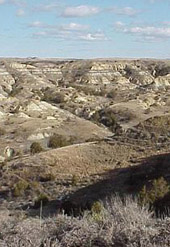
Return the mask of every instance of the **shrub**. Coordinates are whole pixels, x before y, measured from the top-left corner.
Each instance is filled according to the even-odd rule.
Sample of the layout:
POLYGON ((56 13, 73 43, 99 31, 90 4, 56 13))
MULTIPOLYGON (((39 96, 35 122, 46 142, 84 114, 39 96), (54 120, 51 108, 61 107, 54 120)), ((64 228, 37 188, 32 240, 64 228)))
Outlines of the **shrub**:
POLYGON ((97 202, 94 202, 91 208, 91 212, 92 218, 94 221, 99 222, 103 220, 104 212, 104 208, 101 202, 99 201, 95 201, 97 202))
POLYGON ((110 127, 114 126, 116 123, 116 121, 114 113, 110 110, 109 109, 105 111, 104 111, 101 118, 101 121, 105 126, 110 127))
POLYGON ((94 213, 100 214, 102 212, 103 208, 102 204, 100 203, 102 202, 97 201, 95 202, 94 202, 91 208, 91 212, 94 213))
POLYGON ((0 136, 5 135, 6 132, 5 129, 4 129, 0 127, 0 136))
POLYGON ((115 90, 112 89, 111 91, 107 93, 107 97, 113 99, 115 98, 117 94, 115 90))
POLYGON ((71 86, 77 89, 78 92, 82 92, 80 91, 84 92, 84 94, 92 96, 92 95, 95 96, 105 96, 106 94, 106 90, 103 88, 98 88, 98 89, 94 87, 91 87, 88 85, 89 86, 83 85, 72 84, 71 86))
POLYGON ((39 177, 39 181, 42 182, 46 182, 55 180, 55 177, 53 173, 46 173, 44 174, 39 177))
POLYGON ((78 246, 85 247, 102 247, 109 247, 113 246, 120 247, 139 247, 143 246, 152 247, 156 246, 163 247, 168 247, 170 239, 169 233, 170 229, 169 219, 157 219, 153 217, 147 207, 139 207, 138 202, 128 198, 123 202, 118 198, 112 198, 105 208, 102 221, 97 221, 87 213, 82 216, 84 217, 69 217, 63 214, 57 214, 52 217, 43 217, 41 221, 43 227, 40 227, 40 219, 37 217, 28 217, 24 219, 16 219, 16 216, 8 217, 1 216, 1 222, 0 226, 1 238, 0 242, 2 246, 18 246, 18 242, 22 247, 37 246, 53 246, 55 247, 60 246, 74 247, 78 246))
POLYGON ((65 97, 64 93, 60 92, 53 92, 53 90, 51 89, 46 89, 48 90, 44 92, 44 97, 43 95, 42 100, 46 101, 47 102, 52 102, 56 104, 64 103, 65 101, 65 97))
POLYGON ((79 180, 79 178, 75 175, 73 175, 71 181, 72 186, 76 186, 78 184, 79 180))
POLYGON ((59 92, 57 93, 55 93, 54 98, 53 96, 52 102, 58 104, 66 102, 65 101, 65 95, 63 93, 59 92))
POLYGON ((40 183, 37 181, 33 181, 30 186, 31 186, 31 188, 35 190, 39 190, 40 188, 40 183))
POLYGON ((39 207, 42 205, 42 206, 46 205, 49 201, 49 200, 48 196, 44 193, 40 193, 38 197, 35 201, 34 203, 34 207, 38 208, 39 207))
POLYGON ((22 180, 20 181, 16 184, 15 184, 13 192, 13 195, 16 197, 22 196, 24 193, 27 188, 28 190, 29 185, 28 182, 24 181, 26 180, 22 180))
POLYGON ((141 204, 148 204, 152 205, 159 199, 163 198, 170 190, 170 188, 166 180, 162 177, 159 178, 154 180, 153 181, 151 186, 148 190, 145 184, 139 194, 139 199, 141 204))
POLYGON ((10 93, 9 92, 9 96, 14 97, 21 92, 22 88, 20 87, 14 87, 10 93))
POLYGON ((43 149, 40 143, 36 142, 33 142, 30 147, 30 150, 32 154, 39 153, 43 151, 43 149))
POLYGON ((69 142, 62 136, 57 134, 53 134, 55 135, 52 135, 49 139, 48 147, 53 148, 57 148, 69 145, 69 142))
POLYGON ((23 156, 23 150, 17 150, 15 155, 21 157, 23 156))
POLYGON ((113 113, 112 109, 102 109, 98 111, 97 111, 92 115, 92 119, 94 122, 98 122, 104 125, 109 128, 113 131, 117 124, 117 123, 114 112, 113 113))
POLYGON ((0 162, 0 169, 4 169, 7 165, 7 160, 3 160, 5 161, 0 162))

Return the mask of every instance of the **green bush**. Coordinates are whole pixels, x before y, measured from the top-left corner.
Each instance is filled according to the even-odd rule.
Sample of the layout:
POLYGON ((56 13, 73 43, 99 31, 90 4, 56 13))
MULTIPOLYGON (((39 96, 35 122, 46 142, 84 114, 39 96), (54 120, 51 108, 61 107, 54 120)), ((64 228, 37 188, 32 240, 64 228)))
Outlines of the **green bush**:
POLYGON ((113 113, 112 109, 102 109, 100 110, 95 112, 92 116, 92 120, 95 122, 96 122, 100 123, 104 125, 112 130, 114 130, 114 129, 117 124, 117 123, 114 112, 113 113))
POLYGON ((146 185, 145 184, 139 194, 139 200, 141 204, 148 204, 153 205, 157 200, 162 198, 170 191, 170 187, 167 182, 163 177, 160 177, 160 178, 153 180, 151 187, 147 189, 146 185))
POLYGON ((97 202, 94 202, 91 208, 91 212, 93 220, 96 220, 94 221, 98 222, 102 221, 103 218, 104 208, 101 202, 99 201, 95 201, 97 202))
POLYGON ((103 204, 102 206, 101 202, 97 201, 95 202, 94 202, 91 208, 91 212, 95 214, 100 214, 103 210, 103 204))
POLYGON ((63 147, 69 145, 69 142, 62 136, 57 134, 53 134, 49 139, 48 147, 52 148, 56 148, 63 147))
POLYGON ((31 189, 36 190, 38 190, 38 192, 41 186, 39 182, 37 181, 32 181, 30 185, 31 189))
POLYGON ((13 195, 16 197, 22 196, 24 193, 27 188, 28 190, 29 185, 28 182, 24 181, 26 180, 22 180, 20 181, 16 184, 15 184, 13 192, 13 195))
POLYGON ((35 199, 34 206, 36 207, 40 207, 42 204, 42 206, 46 205, 49 201, 49 200, 48 196, 44 193, 40 193, 36 200, 35 199))
POLYGON ((51 89, 47 89, 44 93, 44 97, 43 95, 42 100, 46 101, 47 102, 51 102, 57 104, 64 103, 65 101, 65 97, 64 93, 60 92, 53 92, 53 90, 51 89))
POLYGON ((78 184, 79 180, 79 178, 75 175, 73 175, 71 181, 72 186, 76 186, 78 184))
POLYGON ((40 143, 36 142, 33 142, 30 147, 30 151, 32 154, 39 153, 43 151, 43 149, 40 143))

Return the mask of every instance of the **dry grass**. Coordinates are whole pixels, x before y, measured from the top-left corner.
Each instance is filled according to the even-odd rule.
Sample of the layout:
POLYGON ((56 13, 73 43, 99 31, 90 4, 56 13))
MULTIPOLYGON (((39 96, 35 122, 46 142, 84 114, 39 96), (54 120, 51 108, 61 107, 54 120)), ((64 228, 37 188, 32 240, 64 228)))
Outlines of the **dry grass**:
POLYGON ((65 215, 58 215, 54 218, 44 219, 31 219, 20 220, 6 218, 6 222, 4 219, 1 221, 0 230, 1 235, 0 246, 17 247, 65 247, 113 247, 111 246, 119 247, 145 247, 143 246, 152 247, 157 246, 167 247, 170 243, 170 219, 168 218, 159 220, 153 217, 152 213, 145 207, 139 207, 136 201, 128 198, 123 202, 118 198, 113 198, 107 202, 103 210, 100 214, 99 220, 96 220, 92 213, 86 212, 82 218, 69 217, 65 215))

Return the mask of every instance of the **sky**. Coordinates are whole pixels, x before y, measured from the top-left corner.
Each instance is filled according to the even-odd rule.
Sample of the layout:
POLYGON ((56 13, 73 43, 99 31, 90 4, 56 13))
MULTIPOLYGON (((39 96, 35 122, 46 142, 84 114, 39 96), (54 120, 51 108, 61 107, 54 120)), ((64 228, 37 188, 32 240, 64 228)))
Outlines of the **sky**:
POLYGON ((76 58, 137 58, 170 58, 170 0, 85 0, 5 0, 0 0, 0 57, 39 57, 76 58))

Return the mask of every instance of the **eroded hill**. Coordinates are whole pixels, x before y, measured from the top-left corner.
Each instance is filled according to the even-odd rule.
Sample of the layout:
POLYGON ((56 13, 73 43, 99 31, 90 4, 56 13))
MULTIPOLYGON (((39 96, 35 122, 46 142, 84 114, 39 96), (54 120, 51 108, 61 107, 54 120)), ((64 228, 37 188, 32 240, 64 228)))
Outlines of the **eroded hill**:
MULTIPOLYGON (((1 169, 0 194, 2 204, 13 209, 20 207, 29 203, 33 205, 37 197, 43 194, 50 200, 55 200, 60 204, 61 199, 83 187, 90 186, 103 180, 110 171, 115 171, 116 175, 118 170, 141 164, 141 159, 161 153, 169 153, 170 133, 170 62, 155 60, 74 60, 68 61, 29 59, 1 59, 0 64, 0 154, 1 169), (35 149, 30 149, 33 143, 37 145, 35 149)), ((122 190, 126 191, 126 180, 122 179, 120 186, 122 190)), ((125 170, 122 176, 127 175, 125 170)))

